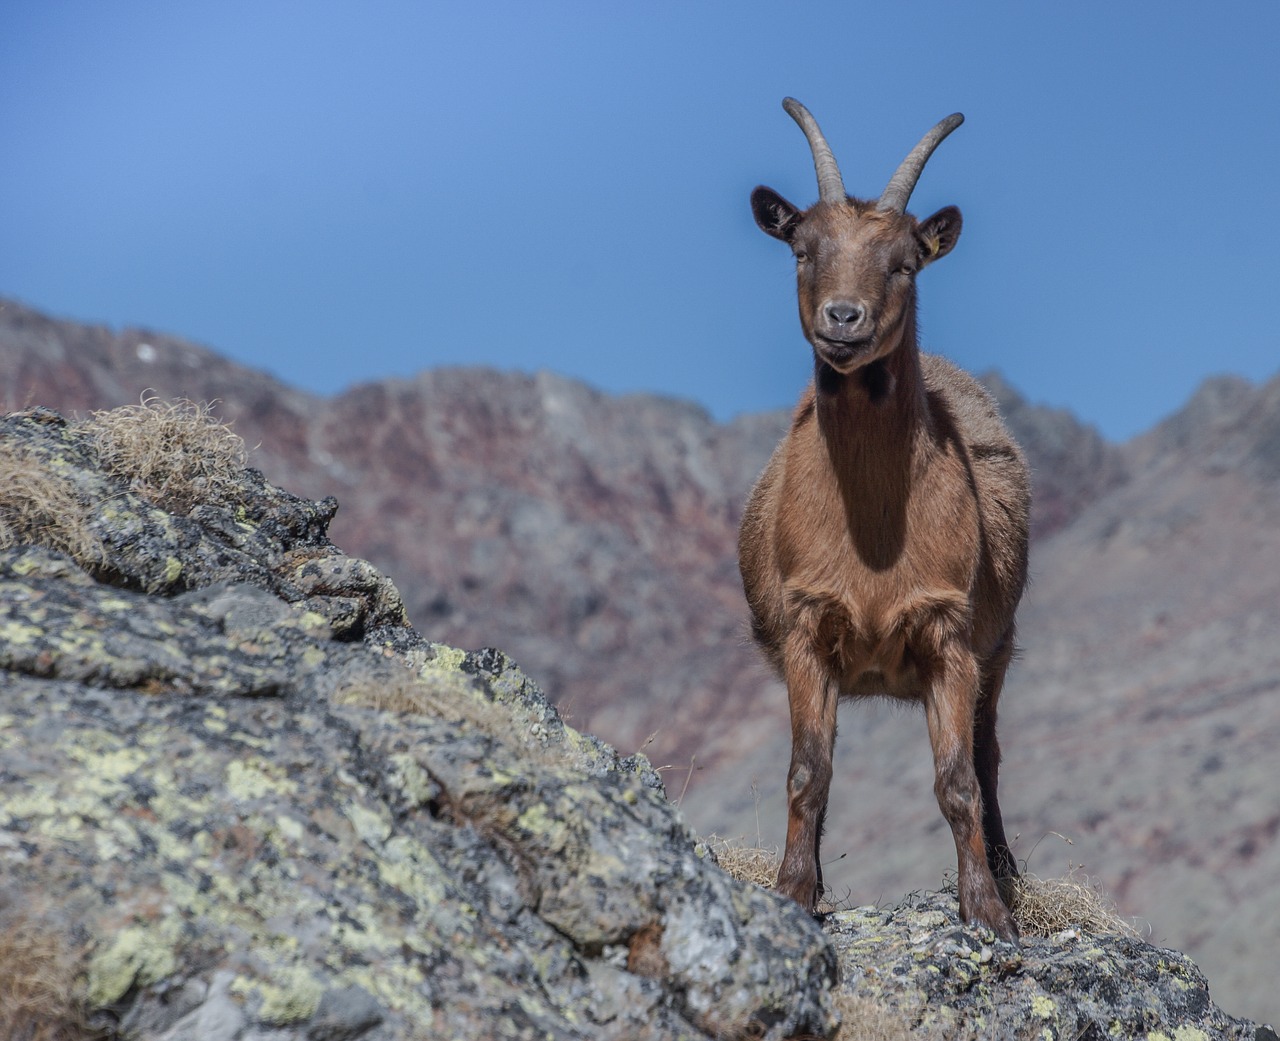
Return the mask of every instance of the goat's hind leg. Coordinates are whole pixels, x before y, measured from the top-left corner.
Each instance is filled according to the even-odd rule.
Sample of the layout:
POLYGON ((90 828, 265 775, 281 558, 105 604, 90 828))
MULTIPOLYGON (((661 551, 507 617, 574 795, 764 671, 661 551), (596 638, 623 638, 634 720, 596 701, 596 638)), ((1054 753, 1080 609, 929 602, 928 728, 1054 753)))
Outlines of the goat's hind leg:
POLYGON ((1018 877, 1018 870, 1006 838, 998 798, 998 777, 1001 754, 997 736, 997 709, 1005 674, 1013 654, 1014 642, 1010 632, 993 656, 984 663, 980 672, 980 682, 974 729, 974 765, 983 800, 983 828, 987 861, 1008 902, 1008 882, 1018 877))
POLYGON ((791 716, 792 746, 787 782, 788 818, 786 845, 775 889, 795 900, 808 911, 814 912, 821 893, 820 842, 829 797, 836 726, 837 694, 825 672, 808 649, 798 648, 787 654, 784 667, 791 716))

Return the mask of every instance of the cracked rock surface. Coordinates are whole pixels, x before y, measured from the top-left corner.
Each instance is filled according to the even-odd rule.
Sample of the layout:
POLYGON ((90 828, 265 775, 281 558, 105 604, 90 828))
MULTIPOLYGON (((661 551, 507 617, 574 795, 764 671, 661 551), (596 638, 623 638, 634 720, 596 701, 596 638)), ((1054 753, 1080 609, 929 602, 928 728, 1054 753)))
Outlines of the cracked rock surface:
MULTIPOLYGON (((156 1041, 388 1041, 413 1038, 666 1039, 834 1037, 842 998, 865 1003, 847 1011, 841 1041, 867 1037, 857 1007, 890 1012, 908 1037, 1277 1041, 1272 1029, 1228 1016, 1212 1002, 1204 975, 1183 955, 1121 936, 1091 936, 1072 929, 1015 948, 959 924, 954 899, 936 893, 830 915, 821 929, 794 904, 724 875, 686 827, 650 765, 569 727, 535 684, 500 650, 466 652, 429 641, 410 626, 395 586, 366 562, 345 556, 325 534, 337 504, 298 499, 245 469, 214 498, 181 508, 161 506, 104 468, 89 434, 44 408, 0 418, 0 463, 20 457, 62 506, 32 538, 0 548, 0 988, 6 978, 5 930, 16 920, 38 928, 78 960, 78 997, 106 1037, 156 1041)), ((12 492, 0 488, 0 522, 11 525, 12 492)))
POLYGON ((222 1041, 426 1038, 697 1038, 831 1033, 835 955, 819 929, 793 905, 729 878, 702 856, 644 757, 621 758, 607 746, 566 726, 534 684, 500 651, 466 653, 427 641, 409 626, 394 586, 364 562, 346 558, 324 535, 336 504, 296 499, 246 469, 230 500, 198 504, 185 515, 170 514, 102 472, 82 431, 43 409, 3 420, 3 451, 20 451, 74 493, 101 554, 85 563, 43 545, 19 544, 0 552, 0 921, 18 912, 45 923, 85 956, 83 979, 96 1020, 122 1037, 222 1041))
POLYGON ((928 893, 911 895, 894 907, 861 907, 827 916, 826 930, 839 952, 842 987, 859 998, 891 1009, 925 1037, 1040 1038, 1044 1041, 1108 1041, 1119 1039, 1161 1041, 1277 1041, 1273 1028, 1228 1015, 1211 1000, 1208 980, 1186 955, 1119 934, 1090 935, 1072 927, 1046 938, 1023 937, 1020 947, 997 940, 991 931, 963 927, 953 895, 928 893))

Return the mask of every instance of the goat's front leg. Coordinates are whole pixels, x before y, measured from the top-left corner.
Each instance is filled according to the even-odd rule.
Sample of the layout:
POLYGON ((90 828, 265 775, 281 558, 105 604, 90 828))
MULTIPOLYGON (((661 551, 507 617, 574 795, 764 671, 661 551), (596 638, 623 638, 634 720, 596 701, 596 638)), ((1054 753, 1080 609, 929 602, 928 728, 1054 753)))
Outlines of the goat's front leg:
POLYGON ((815 912, 822 887, 820 845, 829 794, 836 727, 837 693, 810 647, 796 646, 788 649, 784 664, 791 718, 792 748, 787 781, 788 819, 786 846, 776 885, 776 891, 792 898, 808 911, 815 912))
POLYGON ((1010 912, 1001 897, 988 862, 984 839, 982 798, 973 758, 974 721, 978 695, 978 666, 971 652, 954 644, 945 648, 933 679, 927 691, 925 707, 935 766, 935 792, 940 807, 951 828, 958 855, 958 890, 961 919, 989 926, 1003 939, 1017 943, 1018 932, 1010 912))

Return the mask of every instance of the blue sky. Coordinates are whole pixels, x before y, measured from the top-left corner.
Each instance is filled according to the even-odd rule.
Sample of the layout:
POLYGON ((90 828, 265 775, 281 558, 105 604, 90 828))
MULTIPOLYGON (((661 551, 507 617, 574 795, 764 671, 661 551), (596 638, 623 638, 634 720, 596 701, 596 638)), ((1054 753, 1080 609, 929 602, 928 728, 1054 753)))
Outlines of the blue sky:
POLYGON ((966 215, 959 247, 920 278, 924 343, 976 371, 998 368, 1033 400, 1068 407, 1115 439, 1135 434, 1180 405, 1205 375, 1227 371, 1262 379, 1280 368, 1274 301, 1280 291, 1275 225, 1280 204, 1280 4, 954 3, 721 3, 330 3, 7 1, 0 5, 0 228, 0 293, 69 318, 175 332, 314 392, 447 363, 561 371, 612 391, 649 390, 697 399, 720 418, 790 404, 812 371, 797 325, 789 251, 754 228, 746 200, 762 182, 804 205, 817 196, 806 144, 779 104, 790 93, 810 106, 831 140, 851 192, 875 196, 905 153, 936 119, 960 109, 968 120, 936 153, 911 202, 920 217, 954 202, 966 215))

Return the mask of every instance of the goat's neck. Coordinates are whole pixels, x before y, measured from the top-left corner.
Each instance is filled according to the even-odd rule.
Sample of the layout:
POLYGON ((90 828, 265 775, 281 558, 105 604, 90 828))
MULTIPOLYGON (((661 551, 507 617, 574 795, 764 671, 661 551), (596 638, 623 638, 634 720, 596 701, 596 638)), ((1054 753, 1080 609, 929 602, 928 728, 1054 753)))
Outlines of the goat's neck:
POLYGON ((901 552, 906 532, 906 513, 914 473, 926 448, 929 420, 924 380, 914 335, 908 335, 887 357, 844 376, 819 362, 815 383, 818 427, 845 507, 849 535, 859 554, 869 566, 879 569, 891 566, 901 552))

